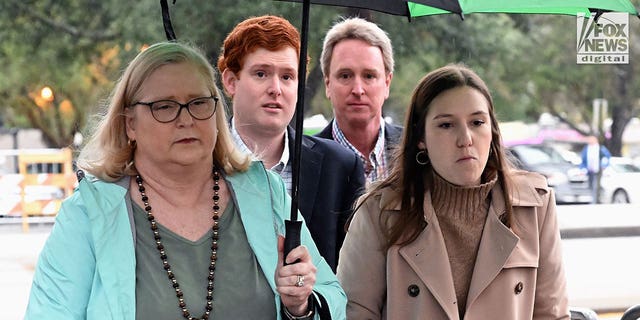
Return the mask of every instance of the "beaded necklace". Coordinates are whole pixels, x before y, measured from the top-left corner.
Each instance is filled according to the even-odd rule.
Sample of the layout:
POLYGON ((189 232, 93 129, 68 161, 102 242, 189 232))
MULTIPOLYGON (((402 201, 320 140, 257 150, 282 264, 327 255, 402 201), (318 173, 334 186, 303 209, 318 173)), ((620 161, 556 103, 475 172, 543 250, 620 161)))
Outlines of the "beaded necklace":
POLYGON ((149 199, 145 192, 145 188, 143 185, 143 180, 140 175, 136 175, 136 180, 147 217, 156 242, 156 247, 159 253, 165 270, 178 299, 178 305, 184 318, 190 320, 208 320, 212 310, 213 294, 213 285, 217 256, 219 233, 219 191, 220 189, 219 184, 220 176, 218 171, 214 167, 213 174, 214 185, 213 188, 214 193, 213 198, 213 224, 212 228, 213 232, 212 237, 210 264, 209 266, 207 291, 205 311, 200 318, 192 317, 188 309, 178 282, 174 273, 172 272, 165 249, 162 243, 157 224, 151 210, 149 203, 149 199))

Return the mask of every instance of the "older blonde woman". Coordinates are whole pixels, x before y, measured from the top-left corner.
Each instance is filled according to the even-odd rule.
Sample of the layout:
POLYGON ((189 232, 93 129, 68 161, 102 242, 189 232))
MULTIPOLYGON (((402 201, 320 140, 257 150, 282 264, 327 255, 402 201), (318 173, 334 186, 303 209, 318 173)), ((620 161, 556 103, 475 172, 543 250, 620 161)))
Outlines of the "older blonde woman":
POLYGON ((105 118, 80 156, 78 166, 90 174, 80 181, 77 192, 64 202, 53 229, 38 261, 26 315, 26 319, 250 319, 313 318, 317 310, 316 298, 323 297, 327 308, 336 319, 344 315, 345 296, 335 277, 316 249, 307 229, 303 227, 302 246, 291 251, 285 260, 299 263, 283 266, 281 233, 284 215, 289 212, 289 199, 281 179, 236 151, 230 136, 219 90, 215 87, 215 73, 203 55, 193 48, 179 43, 158 43, 140 53, 128 66, 114 90, 105 118))

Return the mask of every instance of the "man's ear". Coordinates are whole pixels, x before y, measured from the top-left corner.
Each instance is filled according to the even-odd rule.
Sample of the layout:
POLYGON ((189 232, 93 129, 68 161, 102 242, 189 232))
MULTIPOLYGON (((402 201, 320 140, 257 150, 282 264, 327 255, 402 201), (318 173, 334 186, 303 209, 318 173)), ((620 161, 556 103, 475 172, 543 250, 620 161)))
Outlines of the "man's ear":
POLYGON ((330 80, 328 76, 325 76, 324 78, 325 90, 325 94, 327 98, 330 98, 331 95, 330 94, 329 88, 330 80))
POLYGON ((385 100, 389 97, 390 91, 390 85, 393 77, 393 73, 388 73, 390 74, 385 75, 385 91, 386 89, 385 96, 385 100))
POLYGON ((238 79, 237 75, 233 72, 227 68, 223 71, 222 76, 222 82, 225 89, 225 90, 230 97, 234 97, 236 90, 236 83, 238 79))

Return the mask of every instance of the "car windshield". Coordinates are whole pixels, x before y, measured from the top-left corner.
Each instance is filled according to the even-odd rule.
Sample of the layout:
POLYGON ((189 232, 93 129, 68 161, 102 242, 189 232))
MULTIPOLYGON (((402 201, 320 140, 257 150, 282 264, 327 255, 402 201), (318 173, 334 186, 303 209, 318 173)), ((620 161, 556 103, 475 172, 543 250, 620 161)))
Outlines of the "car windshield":
POLYGON ((515 146, 513 149, 519 154, 519 158, 524 162, 532 165, 546 163, 553 163, 564 162, 563 158, 559 153, 548 147, 538 146, 535 147, 531 146, 515 146))
POLYGON ((630 173, 634 172, 635 173, 640 172, 640 168, 632 164, 612 164, 613 169, 617 172, 624 173, 630 173))

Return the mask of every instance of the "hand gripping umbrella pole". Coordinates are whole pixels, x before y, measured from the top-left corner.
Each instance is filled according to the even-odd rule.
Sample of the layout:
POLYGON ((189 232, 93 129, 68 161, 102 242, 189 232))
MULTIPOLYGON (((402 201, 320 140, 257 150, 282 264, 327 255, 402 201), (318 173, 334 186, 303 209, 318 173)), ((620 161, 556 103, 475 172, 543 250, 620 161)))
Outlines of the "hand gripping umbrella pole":
POLYGON ((304 113, 304 99, 307 59, 307 50, 309 22, 309 16, 310 0, 304 0, 302 12, 301 41, 298 75, 299 82, 298 87, 295 123, 294 152, 292 174, 292 198, 291 205, 290 220, 285 220, 285 229, 286 233, 284 247, 284 257, 286 257, 291 250, 300 245, 300 235, 302 222, 298 220, 299 180, 301 153, 301 145, 303 129, 304 113))

